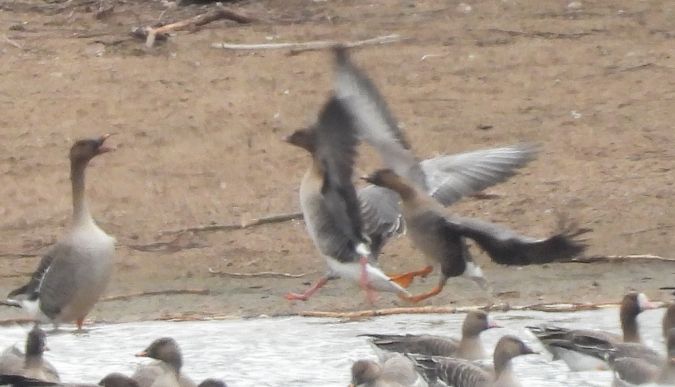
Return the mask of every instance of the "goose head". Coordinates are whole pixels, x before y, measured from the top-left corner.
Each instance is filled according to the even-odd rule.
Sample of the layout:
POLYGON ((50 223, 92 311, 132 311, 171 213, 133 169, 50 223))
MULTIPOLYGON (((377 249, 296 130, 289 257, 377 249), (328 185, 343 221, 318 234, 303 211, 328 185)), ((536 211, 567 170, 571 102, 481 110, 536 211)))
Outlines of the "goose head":
POLYGON ((86 163, 98 155, 112 151, 114 149, 104 145, 105 141, 112 135, 106 134, 96 139, 84 139, 76 141, 71 147, 69 157, 72 163, 86 163))

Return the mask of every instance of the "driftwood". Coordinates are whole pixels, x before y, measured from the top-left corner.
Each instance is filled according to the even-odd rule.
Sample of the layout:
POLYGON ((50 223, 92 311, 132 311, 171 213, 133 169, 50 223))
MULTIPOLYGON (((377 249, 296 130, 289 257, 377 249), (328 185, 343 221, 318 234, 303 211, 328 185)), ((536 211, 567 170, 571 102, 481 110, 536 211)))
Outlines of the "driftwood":
POLYGON ((298 316, 307 317, 342 318, 349 319, 373 317, 402 314, 444 314, 465 313, 471 310, 481 309, 487 311, 522 311, 526 310, 550 312, 572 312, 588 310, 593 310, 614 307, 620 304, 612 303, 602 303, 598 304, 588 303, 543 303, 518 306, 513 306, 504 303, 481 306, 472 306, 462 307, 440 306, 404 307, 356 311, 346 312, 318 311, 305 311, 299 312, 298 316))
POLYGON ((213 43, 210 47, 232 50, 254 50, 277 49, 285 49, 290 50, 293 54, 307 51, 328 49, 340 45, 349 48, 360 47, 360 46, 392 43, 400 41, 401 37, 396 34, 392 34, 359 41, 348 42, 326 41, 295 42, 281 43, 247 44, 239 44, 222 42, 220 43, 213 43))
POLYGON ((159 235, 172 234, 176 234, 188 232, 203 232, 212 231, 235 230, 244 229, 265 224, 278 223, 292 220, 301 219, 303 216, 301 212, 297 212, 291 213, 273 215, 260 218, 238 224, 218 224, 202 226, 198 226, 172 230, 161 231, 159 235))
POLYGON ((132 32, 133 36, 146 39, 146 47, 152 47, 156 40, 165 40, 170 32, 187 29, 193 29, 205 25, 214 21, 225 19, 232 20, 241 24, 247 24, 256 20, 254 18, 222 8, 195 16, 191 18, 158 27, 141 27, 135 28, 132 32))
POLYGON ((229 272, 219 271, 209 268, 208 270, 210 274, 217 276, 239 278, 301 278, 307 275, 307 273, 303 273, 295 274, 292 273, 274 272, 269 271, 265 272, 244 273, 234 272, 229 272))
POLYGON ((637 255, 612 255, 604 256, 600 255, 583 257, 578 257, 571 260, 571 262, 584 263, 607 262, 624 262, 640 260, 659 261, 671 262, 675 262, 675 258, 670 258, 647 254, 641 254, 637 255))
POLYGON ((125 295, 120 295, 105 297, 100 300, 104 302, 112 301, 127 300, 133 298, 147 296, 168 295, 187 294, 206 295, 210 294, 209 289, 167 289, 169 290, 153 291, 147 291, 138 293, 134 293, 125 295))

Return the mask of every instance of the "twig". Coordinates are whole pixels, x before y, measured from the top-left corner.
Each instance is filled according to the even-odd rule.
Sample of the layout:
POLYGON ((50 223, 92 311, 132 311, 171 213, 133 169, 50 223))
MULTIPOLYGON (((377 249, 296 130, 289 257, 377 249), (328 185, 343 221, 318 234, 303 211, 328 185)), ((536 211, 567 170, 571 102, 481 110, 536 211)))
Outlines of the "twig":
POLYGON ((27 253, 0 253, 0 258, 33 258, 41 256, 41 254, 27 253))
POLYGON ((5 42, 19 49, 23 49, 23 46, 19 43, 13 40, 6 36, 4 36, 4 38, 5 42))
POLYGON ((671 262, 675 262, 675 258, 670 258, 647 254, 641 255, 610 255, 604 256, 600 255, 584 257, 578 257, 571 260, 571 262, 585 263, 606 262, 624 262, 638 260, 660 261, 671 262))
POLYGON ((141 38, 145 38, 147 47, 152 47, 157 39, 161 39, 165 40, 169 32, 191 28, 199 27, 218 20, 225 19, 232 20, 238 23, 247 24, 256 20, 252 18, 226 9, 221 8, 216 10, 204 13, 184 20, 158 27, 139 27, 131 31, 133 35, 141 38))
POLYGON ((0 320, 0 326, 5 326, 21 324, 31 324, 35 322, 34 320, 25 318, 12 318, 10 319, 6 319, 0 320))
POLYGON ((303 216, 301 212, 296 212, 294 213, 280 214, 259 218, 246 223, 234 224, 217 224, 211 225, 190 227, 181 229, 160 231, 160 235, 184 233, 189 232, 203 232, 212 231, 235 230, 243 229, 251 227, 265 224, 278 223, 302 218, 303 216))
POLYGON ((134 293, 125 295, 120 295, 105 297, 100 301, 106 302, 110 301, 127 300, 133 298, 146 296, 167 295, 187 294, 206 295, 210 294, 210 289, 167 289, 169 290, 151 291, 147 291, 138 293, 134 293))
POLYGON ((397 34, 393 34, 359 41, 349 42, 325 41, 296 42, 280 43, 250 44, 240 44, 221 42, 223 43, 213 43, 210 47, 233 50, 253 50, 276 49, 285 49, 289 50, 294 54, 306 51, 327 49, 340 45, 348 48, 352 48, 366 45, 383 44, 391 43, 400 41, 401 37, 397 34))
POLYGON ((235 272, 231 272, 217 271, 211 268, 208 269, 210 274, 218 276, 240 278, 301 278, 307 275, 307 273, 303 273, 295 274, 292 273, 274 272, 269 271, 265 272, 243 273, 235 272))
POLYGON ((0 278, 21 278, 25 277, 30 276, 34 273, 30 272, 17 272, 19 273, 4 274, 0 274, 0 278))

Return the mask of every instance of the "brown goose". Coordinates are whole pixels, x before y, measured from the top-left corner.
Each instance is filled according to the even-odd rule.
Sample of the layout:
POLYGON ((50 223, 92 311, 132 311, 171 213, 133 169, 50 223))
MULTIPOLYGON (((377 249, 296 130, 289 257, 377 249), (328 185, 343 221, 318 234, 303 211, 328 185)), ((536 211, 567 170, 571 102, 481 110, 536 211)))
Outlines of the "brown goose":
POLYGON ((480 338, 481 333, 489 329, 499 327, 484 311, 477 310, 468 312, 462 326, 462 336, 460 340, 454 338, 429 335, 412 335, 364 334, 359 336, 371 337, 371 344, 381 350, 393 352, 423 354, 423 355, 451 357, 469 360, 477 360, 487 357, 480 338))
POLYGON ((390 189, 398 193, 402 202, 402 212, 408 228, 408 234, 417 247, 426 256, 428 267, 440 266, 441 273, 438 285, 426 293, 411 297, 400 296, 415 303, 440 293, 449 278, 464 275, 482 285, 486 285, 481 269, 474 263, 463 238, 471 238, 497 263, 509 265, 525 265, 567 260, 585 249, 583 245, 573 240, 574 233, 565 231, 542 240, 521 236, 500 226, 476 220, 449 216, 444 214, 444 208, 434 199, 391 170, 386 169, 377 171, 364 179, 370 183, 390 189))
POLYGON ((342 277, 357 282, 366 290, 369 301, 373 301, 372 290, 376 290, 406 294, 406 290, 392 281, 373 264, 368 239, 364 236, 359 209, 359 201, 352 182, 352 171, 358 140, 350 119, 340 102, 332 97, 324 106, 317 123, 311 128, 298 130, 286 139, 289 143, 304 149, 312 155, 312 162, 302 181, 300 188, 300 202, 307 229, 321 255, 325 258, 330 271, 318 280, 312 287, 302 294, 290 293, 285 297, 290 300, 306 300, 330 279, 342 277))
POLYGON ((511 361, 514 357, 536 353, 518 338, 507 334, 499 340, 495 348, 493 356, 494 366, 494 374, 468 360, 443 357, 420 355, 408 355, 414 360, 419 371, 426 375, 428 381, 440 381, 449 386, 462 387, 516 387, 520 385, 512 370, 511 361))
POLYGON ((663 336, 665 340, 668 340, 668 333, 671 328, 675 328, 675 303, 670 303, 666 309, 662 322, 663 336))
POLYGON ((52 322, 57 328, 60 323, 76 321, 78 329, 82 328, 83 321, 103 293, 109 281, 112 269, 112 259, 115 247, 115 240, 98 227, 90 214, 85 197, 85 171, 89 161, 95 157, 112 150, 103 144, 110 135, 104 135, 97 139, 78 140, 70 149, 70 164, 72 188, 73 210, 72 225, 65 235, 47 253, 41 260, 38 267, 27 284, 11 292, 8 297, 6 304, 23 307, 38 321, 52 322))
POLYGON ((622 343, 640 343, 640 338, 637 317, 643 311, 654 307, 645 294, 632 292, 624 295, 620 309, 620 318, 623 335, 619 335, 607 331, 583 329, 570 329, 548 325, 527 327, 553 355, 555 359, 561 359, 574 371, 580 371, 602 369, 609 369, 602 354, 598 355, 597 348, 613 348, 622 343))
POLYGON ((427 387, 428 385, 421 375, 418 374, 411 360, 400 354, 396 353, 389 355, 381 364, 371 360, 358 360, 352 366, 352 380, 349 387, 427 387))
POLYGON ((43 359, 43 353, 47 348, 45 343, 46 335, 36 324, 28 334, 25 347, 25 353, 21 353, 19 349, 13 346, 5 350, 0 357, 0 385, 5 384, 43 384, 58 383, 60 379, 57 371, 47 360, 43 359))
MULTIPOLYGON (((453 156, 445 156, 418 162, 404 134, 398 126, 385 101, 373 83, 364 72, 351 63, 345 49, 340 48, 335 51, 336 74, 335 85, 336 94, 353 117, 362 138, 377 150, 387 167, 403 178, 412 186, 433 198, 442 205, 446 206, 456 201, 463 196, 477 191, 504 180, 513 175, 515 170, 523 166, 535 156, 535 148, 529 145, 524 145, 453 156)), ((418 275, 425 276, 432 270, 434 265, 428 265, 423 269, 391 277, 405 287, 418 275)), ((473 230, 478 228, 500 233, 511 233, 509 231, 488 223, 470 219, 462 219, 463 223, 473 230)), ((582 250, 582 246, 574 243, 574 247, 564 251, 562 243, 558 252, 562 257, 576 254, 582 250)), ((395 196, 382 194, 379 198, 374 197, 368 202, 377 203, 399 199, 395 196)), ((464 235, 455 235, 455 249, 464 249, 464 235)), ((480 277, 480 270, 471 263, 470 269, 480 277)), ((378 223, 374 220, 364 217, 365 224, 378 223)))
POLYGON ((181 351, 174 339, 168 337, 164 337, 154 341, 143 351, 135 355, 138 357, 146 357, 156 359, 157 362, 139 367, 131 377, 138 383, 139 387, 166 387, 170 386, 181 387, 194 387, 198 386, 192 380, 181 373, 183 363, 181 351))

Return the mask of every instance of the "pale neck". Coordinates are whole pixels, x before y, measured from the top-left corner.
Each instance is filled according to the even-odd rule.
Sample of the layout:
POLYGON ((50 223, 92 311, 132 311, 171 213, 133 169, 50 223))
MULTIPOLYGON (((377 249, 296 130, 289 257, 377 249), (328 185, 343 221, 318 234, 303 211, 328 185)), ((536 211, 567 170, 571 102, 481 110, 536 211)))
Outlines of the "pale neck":
POLYGON ((511 373, 511 359, 506 357, 505 355, 498 355, 496 352, 493 360, 495 372, 497 379, 501 379, 503 377, 508 377, 511 373))
POLYGON ((42 355, 40 354, 26 354, 25 359, 25 368, 32 368, 41 366, 42 362, 42 355))
POLYGON ((73 211, 73 225, 76 226, 92 221, 91 215, 88 208, 85 192, 85 171, 87 166, 87 162, 71 162, 71 179, 72 189, 73 211))
POLYGON ((458 352, 460 357, 470 360, 474 360, 481 359, 485 357, 485 351, 480 340, 479 336, 475 335, 463 335, 460 341, 458 352))

